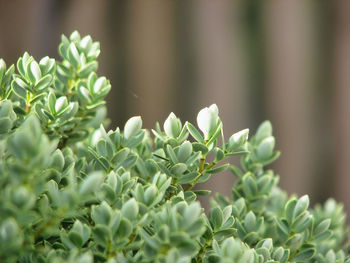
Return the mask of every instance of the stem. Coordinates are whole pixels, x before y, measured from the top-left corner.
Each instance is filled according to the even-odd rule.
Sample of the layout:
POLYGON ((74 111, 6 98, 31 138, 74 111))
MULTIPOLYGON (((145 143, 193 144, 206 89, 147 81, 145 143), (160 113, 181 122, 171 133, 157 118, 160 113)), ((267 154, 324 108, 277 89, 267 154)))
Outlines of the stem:
POLYGON ((204 174, 205 171, 210 169, 216 165, 216 162, 214 162, 209 165, 205 168, 204 169, 205 159, 206 158, 202 157, 200 165, 198 172, 200 173, 200 176, 197 177, 195 181, 188 185, 184 191, 185 191, 185 192, 190 190, 197 184, 200 179, 204 174))
POLYGON ((299 251, 300 250, 296 250, 293 254, 292 253, 288 259, 288 261, 290 261, 296 256, 299 251))
POLYGON ((205 158, 203 155, 200 161, 200 164, 198 172, 200 173, 200 176, 192 183, 188 185, 184 191, 188 191, 192 189, 193 187, 199 180, 202 176, 203 175, 203 171, 205 163, 205 158))
POLYGON ((25 104, 26 108, 26 113, 29 113, 31 108, 29 101, 30 101, 31 97, 30 91, 29 93, 27 90, 26 106, 25 104))
POLYGON ((206 242, 199 253, 198 257, 196 258, 198 259, 197 262, 202 262, 203 256, 205 255, 206 249, 207 247, 211 246, 211 245, 213 241, 213 239, 212 239, 208 242, 206 242))

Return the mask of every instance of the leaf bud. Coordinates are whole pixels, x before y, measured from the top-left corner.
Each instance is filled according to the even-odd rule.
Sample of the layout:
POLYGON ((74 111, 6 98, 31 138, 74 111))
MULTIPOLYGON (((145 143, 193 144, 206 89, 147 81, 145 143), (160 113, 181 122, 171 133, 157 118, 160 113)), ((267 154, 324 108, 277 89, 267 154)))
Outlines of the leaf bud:
POLYGON ((137 134, 140 130, 142 126, 142 120, 140 116, 136 116, 131 118, 126 122, 126 123, 124 127, 124 138, 127 139, 128 139, 133 136, 137 134))
POLYGON ((216 130, 220 120, 218 116, 218 109, 216 104, 212 104, 209 108, 207 107, 204 108, 198 113, 197 118, 197 124, 199 128, 203 133, 204 134, 204 138, 207 140, 214 134, 216 130))
POLYGON ((272 156, 274 147, 275 147, 275 139, 273 136, 269 136, 261 141, 261 142, 258 146, 257 151, 257 155, 258 159, 262 160, 266 160, 270 158, 272 156))
POLYGON ((227 149, 230 151, 232 151, 239 148, 240 147, 244 145, 248 138, 249 130, 250 129, 245 129, 243 130, 238 132, 232 135, 229 139, 227 149))
POLYGON ((176 117, 176 115, 172 112, 165 121, 164 124, 164 130, 167 136, 173 138, 177 138, 179 135, 181 131, 181 123, 180 119, 176 117))
POLYGON ((4 77, 6 70, 6 64, 4 60, 2 59, 0 59, 0 86, 2 83, 2 81, 4 77))
POLYGON ((247 232, 251 232, 254 231, 254 230, 256 226, 256 218, 255 214, 251 211, 245 216, 244 222, 244 226, 247 232))
POLYGON ((257 143, 260 143, 263 139, 272 135, 272 126, 270 121, 266 120, 258 127, 255 137, 257 143))

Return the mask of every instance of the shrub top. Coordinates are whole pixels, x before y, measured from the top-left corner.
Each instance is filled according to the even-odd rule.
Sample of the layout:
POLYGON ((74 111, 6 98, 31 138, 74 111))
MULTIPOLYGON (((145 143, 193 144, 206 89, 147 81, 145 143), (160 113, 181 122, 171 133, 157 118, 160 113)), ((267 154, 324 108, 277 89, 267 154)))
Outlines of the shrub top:
POLYGON ((277 186, 279 177, 265 167, 278 158, 271 124, 267 121, 261 124, 254 136, 248 140, 248 129, 242 130, 225 139, 218 109, 215 104, 201 110, 197 117, 197 127, 189 122, 184 123, 172 112, 161 126, 158 122, 152 132, 142 128, 142 119, 138 116, 130 118, 122 129, 105 131, 106 120, 105 97, 111 89, 110 81, 96 74, 98 64, 96 60, 100 52, 99 43, 92 40, 90 36, 81 37, 77 31, 68 38, 63 35, 59 46, 60 62, 46 56, 38 62, 26 52, 17 62, 9 67, 0 58, 0 262, 161 262, 177 263, 194 262, 253 263, 294 262, 349 263, 348 229, 345 225, 343 207, 332 199, 311 209, 308 196, 289 196, 277 186), (219 173, 229 170, 237 179, 232 189, 232 200, 217 193, 208 212, 197 202, 197 196, 211 193, 196 186, 210 179, 219 180, 219 173), (241 157, 241 168, 231 164, 227 158, 237 155, 241 157))

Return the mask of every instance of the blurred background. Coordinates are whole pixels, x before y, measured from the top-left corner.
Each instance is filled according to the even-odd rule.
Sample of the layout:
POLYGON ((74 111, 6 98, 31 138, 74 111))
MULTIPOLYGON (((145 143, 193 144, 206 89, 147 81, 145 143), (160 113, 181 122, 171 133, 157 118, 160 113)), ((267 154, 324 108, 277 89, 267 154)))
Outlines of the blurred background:
MULTIPOLYGON (((111 79, 112 90, 108 98, 108 106, 111 128, 122 126, 129 117, 142 114, 145 128, 153 128, 156 121, 163 122, 171 111, 184 120, 195 122, 197 113, 200 109, 213 103, 218 104, 226 135, 248 127, 252 134, 264 119, 272 120, 278 148, 283 154, 273 167, 280 176, 281 186, 290 193, 309 194, 313 203, 321 202, 331 196, 345 203, 346 209, 350 210, 350 92, 350 1, 268 1, 250 0, 240 1, 218 0, 176 1, 164 0, 132 1, 82 0, 38 0, 32 1, 0 0, 0 55, 8 64, 14 63, 26 50, 37 59, 47 55, 57 58, 57 48, 61 33, 68 35, 74 30, 78 30, 82 35, 89 34, 101 43, 101 49, 99 74, 111 79)), ((206 187, 229 195, 234 179, 232 175, 218 175, 210 180, 206 187)))

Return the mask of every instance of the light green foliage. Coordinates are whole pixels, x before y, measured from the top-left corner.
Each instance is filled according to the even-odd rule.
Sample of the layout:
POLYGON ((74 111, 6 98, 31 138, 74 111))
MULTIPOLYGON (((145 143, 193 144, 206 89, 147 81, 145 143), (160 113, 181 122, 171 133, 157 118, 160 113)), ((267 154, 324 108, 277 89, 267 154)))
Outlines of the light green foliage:
POLYGON ((175 263, 198 262, 249 263, 298 262, 349 263, 348 229, 345 225, 343 206, 330 199, 324 206, 309 207, 309 196, 289 196, 278 187, 278 176, 265 167, 278 157, 270 122, 265 121, 248 141, 248 129, 237 132, 225 141, 217 106, 214 104, 198 112, 197 127, 189 122, 182 123, 172 112, 162 126, 158 123, 152 132, 142 128, 142 120, 139 116, 130 118, 122 129, 106 131, 104 127, 107 123, 104 99, 111 87, 107 78, 97 76, 97 58, 100 52, 99 45, 88 36, 82 38, 76 31, 68 38, 63 36, 59 46, 60 62, 47 57, 37 61, 26 52, 19 60, 16 66, 7 67, 4 61, 0 61, 0 262, 164 262, 175 263), (193 187, 210 179, 220 181, 220 173, 226 170, 238 179, 232 189, 232 200, 217 194, 208 212, 203 210, 197 197, 211 192, 193 187), (229 156, 241 155, 241 169, 230 163, 229 156))

